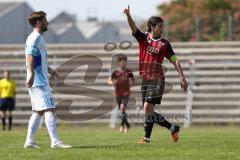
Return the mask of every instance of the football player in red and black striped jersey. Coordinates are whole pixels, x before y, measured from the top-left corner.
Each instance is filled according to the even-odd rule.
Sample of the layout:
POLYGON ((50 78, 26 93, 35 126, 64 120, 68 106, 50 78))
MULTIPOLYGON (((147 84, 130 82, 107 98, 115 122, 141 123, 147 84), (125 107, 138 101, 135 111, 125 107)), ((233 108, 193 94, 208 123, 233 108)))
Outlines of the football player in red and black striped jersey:
POLYGON ((161 36, 163 32, 164 22, 161 17, 154 16, 149 18, 148 23, 148 30, 145 34, 137 28, 135 23, 130 14, 130 9, 128 5, 128 8, 124 10, 124 13, 127 17, 128 22, 134 36, 138 42, 139 46, 139 73, 142 78, 142 85, 141 90, 145 116, 146 116, 144 126, 145 132, 145 136, 138 143, 142 144, 149 143, 152 130, 154 123, 156 123, 170 130, 173 142, 177 142, 178 138, 179 126, 172 124, 166 120, 163 116, 155 112, 154 111, 154 106, 161 103, 162 95, 164 91, 165 79, 162 67, 162 63, 164 58, 168 59, 172 63, 179 74, 181 87, 185 91, 187 91, 188 85, 181 67, 180 63, 175 54, 168 40, 165 39, 161 36))

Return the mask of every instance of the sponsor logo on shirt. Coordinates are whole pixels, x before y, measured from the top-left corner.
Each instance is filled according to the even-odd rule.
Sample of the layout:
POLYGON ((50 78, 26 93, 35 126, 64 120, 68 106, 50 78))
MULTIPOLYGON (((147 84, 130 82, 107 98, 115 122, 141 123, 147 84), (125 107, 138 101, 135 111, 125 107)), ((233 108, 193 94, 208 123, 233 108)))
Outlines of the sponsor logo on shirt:
POLYGON ((158 54, 160 50, 159 48, 151 47, 153 46, 148 46, 147 49, 148 53, 158 54))
POLYGON ((166 44, 164 42, 160 42, 160 46, 164 46, 166 44))

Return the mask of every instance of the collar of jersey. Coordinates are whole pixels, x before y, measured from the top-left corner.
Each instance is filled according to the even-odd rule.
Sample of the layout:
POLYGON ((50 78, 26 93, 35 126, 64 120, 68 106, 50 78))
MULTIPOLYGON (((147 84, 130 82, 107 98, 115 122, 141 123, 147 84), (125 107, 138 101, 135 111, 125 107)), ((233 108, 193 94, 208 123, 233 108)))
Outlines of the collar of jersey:
POLYGON ((151 36, 150 37, 153 41, 157 41, 163 38, 161 37, 157 39, 154 39, 150 33, 149 32, 147 33, 151 36))

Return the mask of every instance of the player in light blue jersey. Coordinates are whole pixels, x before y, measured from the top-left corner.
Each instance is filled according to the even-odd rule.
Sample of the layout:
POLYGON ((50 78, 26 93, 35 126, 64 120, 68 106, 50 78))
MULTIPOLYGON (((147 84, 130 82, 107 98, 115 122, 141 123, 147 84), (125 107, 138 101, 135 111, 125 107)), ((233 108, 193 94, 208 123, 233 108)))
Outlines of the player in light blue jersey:
POLYGON ((33 31, 28 37, 26 43, 25 49, 27 70, 27 75, 26 82, 31 100, 32 107, 33 113, 29 121, 28 131, 26 140, 23 148, 37 148, 39 147, 34 140, 34 136, 39 125, 41 119, 44 114, 45 116, 45 121, 51 140, 51 148, 70 148, 71 146, 63 143, 58 137, 56 131, 56 126, 55 107, 54 100, 50 88, 48 78, 48 72, 54 77, 58 77, 57 73, 52 69, 48 65, 48 56, 46 44, 42 35, 43 33, 47 31, 48 22, 46 18, 46 13, 41 11, 39 12, 33 12, 28 18, 29 23, 33 27, 33 31))

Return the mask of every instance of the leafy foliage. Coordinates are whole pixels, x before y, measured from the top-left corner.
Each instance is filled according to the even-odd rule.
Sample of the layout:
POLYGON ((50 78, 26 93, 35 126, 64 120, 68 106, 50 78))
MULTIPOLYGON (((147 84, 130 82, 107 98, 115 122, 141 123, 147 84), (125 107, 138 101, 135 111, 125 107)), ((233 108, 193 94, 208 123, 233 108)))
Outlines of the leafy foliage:
POLYGON ((200 41, 209 41, 216 40, 214 41, 231 40, 240 40, 240 0, 174 0, 169 3, 162 4, 158 7, 160 15, 168 22, 168 31, 169 39, 173 41, 197 41, 196 32, 197 20, 199 20, 198 30, 200 31, 199 38, 200 41), (232 37, 228 37, 228 23, 231 16, 232 20, 232 37))

